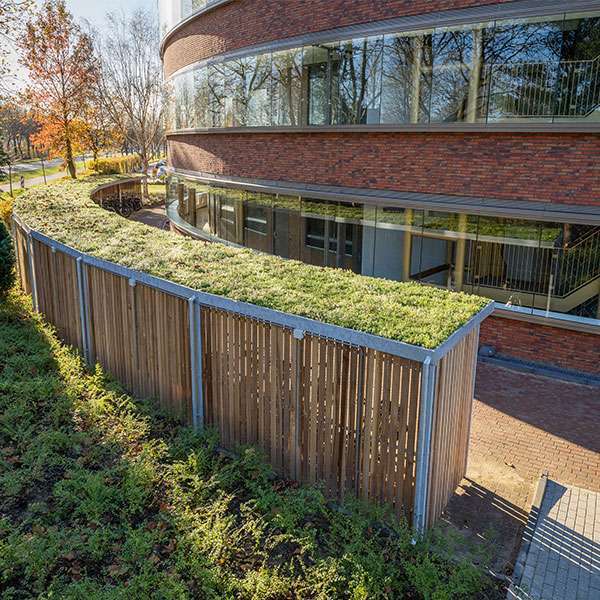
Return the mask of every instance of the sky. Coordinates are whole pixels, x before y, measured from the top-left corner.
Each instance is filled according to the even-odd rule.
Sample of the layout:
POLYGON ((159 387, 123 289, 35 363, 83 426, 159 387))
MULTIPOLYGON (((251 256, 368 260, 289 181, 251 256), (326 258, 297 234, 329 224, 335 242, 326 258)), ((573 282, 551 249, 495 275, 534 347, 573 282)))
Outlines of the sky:
MULTIPOLYGON (((105 26, 105 15, 110 12, 116 12, 123 11, 126 13, 131 12, 137 8, 151 5, 154 9, 156 6, 156 0, 66 0, 67 7, 73 15, 76 21, 82 23, 87 20, 95 29, 102 30, 105 26)), ((26 84, 27 78, 26 70, 18 64, 18 58, 14 51, 10 56, 10 61, 14 66, 14 71, 16 79, 15 86, 17 89, 21 88, 26 84)), ((43 0, 37 0, 38 5, 42 4, 43 0)))

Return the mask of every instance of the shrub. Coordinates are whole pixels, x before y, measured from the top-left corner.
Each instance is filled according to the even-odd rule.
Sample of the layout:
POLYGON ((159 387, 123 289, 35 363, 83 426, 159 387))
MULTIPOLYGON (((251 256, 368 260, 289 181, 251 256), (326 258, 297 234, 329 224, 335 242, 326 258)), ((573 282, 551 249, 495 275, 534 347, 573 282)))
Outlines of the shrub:
POLYGON ((7 193, 0 192, 0 221, 3 221, 7 227, 10 227, 10 223, 13 207, 14 199, 7 193))
POLYGON ((99 158, 94 166, 94 171, 99 174, 103 175, 132 173, 137 170, 141 169, 142 165, 140 157, 136 155, 131 156, 115 157, 103 158, 99 158))
POLYGON ((236 598, 246 600, 301 598, 341 600, 385 600, 405 598, 413 600, 494 600, 500 597, 483 570, 471 564, 476 557, 461 547, 465 562, 437 550, 427 539, 413 546, 410 529, 385 509, 350 499, 340 507, 328 502, 321 489, 293 485, 275 476, 255 448, 241 448, 235 457, 219 454, 214 431, 198 434, 173 422, 148 403, 135 400, 98 368, 90 373, 74 350, 59 343, 53 331, 29 307, 24 297, 13 292, 0 306, 0 588, 2 598, 123 599, 236 598))
POLYGON ((0 220, 0 297, 4 296, 11 288, 14 283, 14 275, 15 257, 11 238, 8 230, 3 220, 0 220))

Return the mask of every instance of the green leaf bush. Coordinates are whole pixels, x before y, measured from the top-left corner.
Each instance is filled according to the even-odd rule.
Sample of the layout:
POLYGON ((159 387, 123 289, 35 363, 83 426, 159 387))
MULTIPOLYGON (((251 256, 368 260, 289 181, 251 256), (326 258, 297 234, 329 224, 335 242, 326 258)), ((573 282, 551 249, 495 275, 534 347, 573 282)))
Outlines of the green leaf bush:
POLYGON ((444 342, 449 336, 488 304, 490 300, 468 294, 451 292, 413 282, 397 282, 358 275, 349 271, 319 267, 243 249, 197 241, 124 219, 99 207, 91 198, 92 191, 100 185, 109 182, 110 178, 93 177, 79 181, 67 181, 51 186, 30 190, 18 198, 15 204, 15 213, 32 228, 83 252, 202 291, 286 312, 432 349, 444 342))
POLYGON ((15 256, 11 237, 7 228, 3 220, 0 220, 0 298, 6 295, 13 285, 14 280, 15 256))
POLYGON ((139 170, 142 165, 140 157, 136 155, 131 156, 99 158, 94 164, 93 169, 96 173, 101 175, 122 174, 130 173, 139 170))
POLYGON ((199 434, 172 421, 147 402, 134 400, 99 368, 88 372, 78 354, 58 341, 54 333, 23 295, 12 293, 0 306, 0 596, 5 600, 29 598, 111 600, 147 599, 334 600, 498 600, 506 596, 485 573, 485 547, 470 550, 440 543, 441 531, 413 546, 411 528, 384 509, 349 499, 341 507, 328 501, 320 488, 299 486, 276 477, 255 449, 242 447, 235 456, 225 456, 217 450, 218 439, 212 430, 199 434))

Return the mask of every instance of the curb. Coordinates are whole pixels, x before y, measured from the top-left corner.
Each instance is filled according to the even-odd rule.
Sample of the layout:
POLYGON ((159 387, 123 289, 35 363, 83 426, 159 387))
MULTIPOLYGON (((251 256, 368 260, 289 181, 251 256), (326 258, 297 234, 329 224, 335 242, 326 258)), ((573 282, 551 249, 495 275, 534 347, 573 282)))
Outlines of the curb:
POLYGON ((522 537, 522 541, 513 572, 512 581, 506 596, 507 600, 512 600, 529 598, 529 595, 522 596, 523 591, 520 587, 527 558, 531 543, 537 524, 548 480, 548 472, 543 472, 538 481, 532 504, 522 537))

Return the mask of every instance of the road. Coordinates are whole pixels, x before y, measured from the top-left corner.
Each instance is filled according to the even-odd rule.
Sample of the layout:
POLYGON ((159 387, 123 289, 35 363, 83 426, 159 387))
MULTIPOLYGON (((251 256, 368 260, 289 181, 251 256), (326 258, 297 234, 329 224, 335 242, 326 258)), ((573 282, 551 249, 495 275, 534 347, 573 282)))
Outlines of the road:
MULTIPOLYGON (((33 186, 37 185, 44 184, 44 176, 34 177, 26 180, 26 189, 33 186)), ((62 171, 57 173, 49 174, 46 177, 46 181, 50 182, 61 178, 65 176, 65 172, 62 171)), ((4 183, 0 185, 0 191, 10 192, 10 183, 4 183)), ((20 185, 19 181, 13 181, 13 189, 15 190, 20 188, 20 185)))
MULTIPOLYGON (((33 162, 21 162, 11 165, 13 176, 13 189, 20 189, 19 175, 25 173, 35 171, 41 169, 41 161, 33 162)), ((44 175, 26 179, 25 186, 27 188, 44 183, 44 175)), ((59 166, 64 162, 60 157, 43 162, 46 169, 59 166)), ((65 170, 60 172, 50 173, 46 175, 46 181, 50 182, 61 178, 65 176, 65 170)), ((10 191, 10 185, 7 181, 0 185, 0 191, 10 191)), ((76 157, 76 163, 81 164, 83 161, 83 157, 76 157)))

